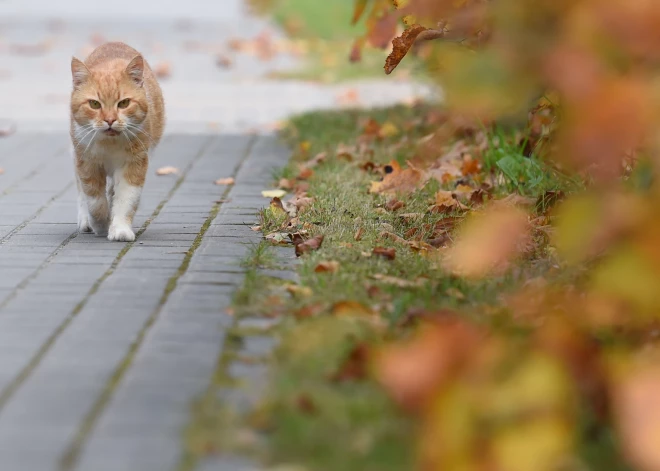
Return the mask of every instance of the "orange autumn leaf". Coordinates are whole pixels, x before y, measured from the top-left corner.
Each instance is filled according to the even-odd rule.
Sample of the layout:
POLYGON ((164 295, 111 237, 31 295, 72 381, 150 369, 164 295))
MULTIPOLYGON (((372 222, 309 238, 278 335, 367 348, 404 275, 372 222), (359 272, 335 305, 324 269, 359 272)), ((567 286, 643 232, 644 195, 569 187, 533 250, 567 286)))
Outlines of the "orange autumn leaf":
MULTIPOLYGON (((387 347, 374 353, 374 365, 377 379, 399 403, 408 408, 415 409, 424 404, 435 392, 439 386, 448 381, 481 340, 481 334, 474 327, 462 322, 445 322, 436 324, 427 322, 415 337, 408 342, 387 347)), ((423 318, 432 319, 434 313, 427 313, 423 318)))
POLYGON ((656 366, 634 368, 633 372, 628 372, 615 388, 614 393, 617 422, 621 435, 625 452, 636 467, 643 471, 656 471, 660 470, 660 412, 660 404, 657 399, 660 395, 660 369, 656 366))
POLYGON ((402 169, 398 162, 393 161, 388 165, 390 172, 386 174, 382 181, 378 182, 372 182, 369 191, 370 193, 385 194, 408 194, 422 187, 426 181, 426 176, 421 170, 409 164, 408 168, 402 169))
POLYGON ((318 250, 321 246, 324 239, 324 235, 318 235, 313 238, 299 244, 295 245, 295 252, 296 256, 300 256, 307 253, 318 250))
POLYGON ((530 243, 530 230, 527 215, 523 210, 511 206, 491 205, 487 210, 480 214, 474 215, 466 224, 456 243, 446 255, 445 264, 448 269, 456 275, 470 277, 478 277, 483 276, 492 271, 499 271, 506 268, 511 259, 528 249, 530 243))
POLYGON ((341 301, 333 305, 331 309, 331 314, 335 316, 342 317, 370 317, 375 316, 376 312, 370 308, 356 301, 341 301))
POLYGON ((322 261, 317 264, 314 270, 317 273, 334 273, 338 271, 340 267, 340 263, 337 261, 322 261))
POLYGON ((393 49, 389 56, 386 58, 385 69, 386 74, 390 74, 399 64, 406 55, 420 34, 428 29, 427 28, 417 24, 415 24, 403 32, 402 35, 394 39, 392 43, 393 45, 393 49))

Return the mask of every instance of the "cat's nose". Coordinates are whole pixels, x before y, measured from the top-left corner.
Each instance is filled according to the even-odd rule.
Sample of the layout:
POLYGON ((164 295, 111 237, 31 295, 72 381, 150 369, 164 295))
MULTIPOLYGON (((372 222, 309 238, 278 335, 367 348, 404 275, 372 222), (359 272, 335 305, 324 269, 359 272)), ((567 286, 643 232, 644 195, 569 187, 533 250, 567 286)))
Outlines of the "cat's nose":
POLYGON ((112 127, 113 123, 117 120, 113 119, 106 119, 105 122, 109 125, 107 126, 112 127))

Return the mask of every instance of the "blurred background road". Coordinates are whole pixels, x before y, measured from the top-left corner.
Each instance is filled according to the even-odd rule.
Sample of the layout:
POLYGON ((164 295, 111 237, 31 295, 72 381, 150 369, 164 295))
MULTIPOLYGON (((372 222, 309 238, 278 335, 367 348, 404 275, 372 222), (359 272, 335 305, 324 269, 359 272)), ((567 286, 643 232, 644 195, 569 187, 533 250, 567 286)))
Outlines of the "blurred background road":
POLYGON ((338 107, 346 95, 348 105, 380 105, 411 100, 421 91, 409 83, 373 81, 369 80, 351 84, 331 85, 292 80, 274 80, 267 77, 270 72, 291 69, 298 61, 275 27, 266 20, 249 16, 240 0, 188 0, 183 2, 147 0, 90 1, 86 0, 49 1, 45 0, 0 0, 0 120, 13 122, 19 131, 60 131, 68 128, 68 104, 70 85, 70 59, 72 55, 83 58, 96 46, 106 41, 121 40, 141 51, 160 75, 168 107, 168 131, 192 133, 261 131, 266 133, 280 120, 292 114, 312 109, 338 107))

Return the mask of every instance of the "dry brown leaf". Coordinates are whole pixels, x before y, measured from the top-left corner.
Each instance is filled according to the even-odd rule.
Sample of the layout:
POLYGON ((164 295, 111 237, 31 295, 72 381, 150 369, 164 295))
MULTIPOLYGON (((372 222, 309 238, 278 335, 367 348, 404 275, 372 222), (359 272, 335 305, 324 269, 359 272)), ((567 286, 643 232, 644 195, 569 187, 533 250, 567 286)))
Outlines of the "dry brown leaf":
POLYGON ((5 120, 1 120, 0 123, 0 137, 6 137, 12 135, 16 130, 16 126, 14 122, 5 120))
POLYGON ((232 185, 235 183, 235 179, 231 177, 226 177, 228 178, 221 178, 215 181, 215 184, 218 185, 232 185))
POLYGON ((359 241, 362 239, 364 232, 365 232, 363 227, 359 227, 356 231, 354 235, 354 239, 355 241, 359 241))
POLYGON ((167 61, 159 63, 155 65, 153 71, 156 76, 160 79, 170 78, 171 74, 171 63, 167 61))
POLYGON ((310 168, 306 166, 302 165, 301 164, 299 171, 299 173, 296 178, 302 180, 306 180, 312 177, 314 173, 314 171, 310 168))
POLYGON ((278 184, 278 188, 285 190, 291 190, 293 189, 295 185, 295 181, 291 179, 281 178, 278 184))
POLYGON ((167 167, 162 167, 156 170, 156 175, 162 176, 164 175, 177 174, 179 173, 179 169, 175 167, 171 166, 165 166, 167 167))
POLYGON ((318 235, 302 243, 295 245, 295 253, 298 257, 302 255, 319 249, 323 243, 324 237, 323 235, 318 235))
POLYGON ((449 250, 446 260, 446 267, 456 275, 471 277, 480 277, 491 271, 500 271, 506 268, 510 260, 527 249, 530 243, 530 227, 526 213, 520 209, 510 206, 491 205, 484 213, 474 216, 467 224, 455 245, 449 250))
POLYGON ((405 203, 396 199, 392 199, 385 204, 385 209, 386 209, 393 212, 405 207, 405 203))
POLYGON ((379 247, 375 247, 372 251, 372 254, 378 256, 382 257, 390 261, 395 259, 396 255, 396 249, 392 248, 379 247))
POLYGON ((400 165, 396 161, 392 161, 386 168, 386 174, 383 180, 379 182, 372 182, 369 191, 370 193, 385 194, 408 194, 422 187, 426 181, 424 173, 420 170, 414 167, 409 162, 409 167, 405 169, 401 169, 400 165))
POLYGON ((317 273, 334 273, 338 271, 340 267, 340 263, 337 261, 321 261, 316 266, 314 271, 317 273))
POLYGON ((331 314, 335 316, 342 317, 371 317, 376 315, 376 312, 370 308, 358 302, 354 301, 341 301, 333 305, 331 309, 331 314))
POLYGON ((420 34, 428 29, 418 24, 417 23, 404 31, 402 35, 394 39, 392 43, 393 47, 392 51, 386 60, 385 67, 386 74, 390 74, 399 64, 408 52, 420 34))
MULTIPOLYGON (((437 324, 426 324, 412 341, 399 345, 391 346, 375 354, 375 366, 377 378, 390 392, 397 401, 408 408, 415 409, 424 404, 446 381, 450 380, 456 369, 473 351, 480 344, 481 336, 475 328, 463 322, 444 322, 437 324)), ((435 318, 434 313, 424 313, 426 318, 435 318)), ((443 313, 442 317, 446 318, 447 314, 443 313)))
POLYGON ((386 275, 380 274, 376 274, 371 277, 385 284, 393 285, 402 288, 414 288, 418 287, 423 286, 428 282, 428 279, 422 278, 413 281, 386 275))
POLYGON ((217 65, 222 68, 229 68, 232 66, 233 62, 231 58, 226 55, 220 54, 216 57, 216 65, 217 65))
POLYGON ((337 382, 357 380, 366 378, 368 374, 368 370, 369 348, 364 344, 357 344, 350 352, 340 368, 331 378, 331 380, 337 382))
POLYGON ((293 315, 298 319, 303 319, 317 316, 323 309, 322 305, 317 303, 317 304, 306 305, 299 309, 294 311, 293 315))
POLYGON ((660 404, 657 400, 660 396, 660 369, 656 366, 634 368, 615 388, 614 393, 617 423, 626 453, 637 469, 645 471, 656 471, 660 469, 660 449, 659 445, 660 429, 660 404))
POLYGON ((290 284, 285 286, 286 291, 293 296, 303 298, 312 296, 313 292, 311 288, 304 286, 294 284, 290 284))
POLYGON ((379 234, 381 238, 390 240, 397 243, 403 244, 407 244, 407 241, 399 236, 391 232, 387 231, 384 231, 379 234))

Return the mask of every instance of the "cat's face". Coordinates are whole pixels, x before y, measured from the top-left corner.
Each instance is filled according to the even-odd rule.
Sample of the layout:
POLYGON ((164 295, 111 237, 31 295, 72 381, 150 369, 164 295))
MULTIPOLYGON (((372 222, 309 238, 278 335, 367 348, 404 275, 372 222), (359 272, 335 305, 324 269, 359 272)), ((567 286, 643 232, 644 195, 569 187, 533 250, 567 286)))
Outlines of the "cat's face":
POLYGON ((127 66, 120 61, 109 63, 99 70, 89 70, 84 63, 74 58, 71 63, 74 88, 71 100, 71 112, 79 139, 84 139, 85 133, 95 133, 102 138, 113 139, 123 134, 128 138, 139 132, 148 112, 148 104, 143 84, 144 62, 141 56, 137 56, 127 66))

